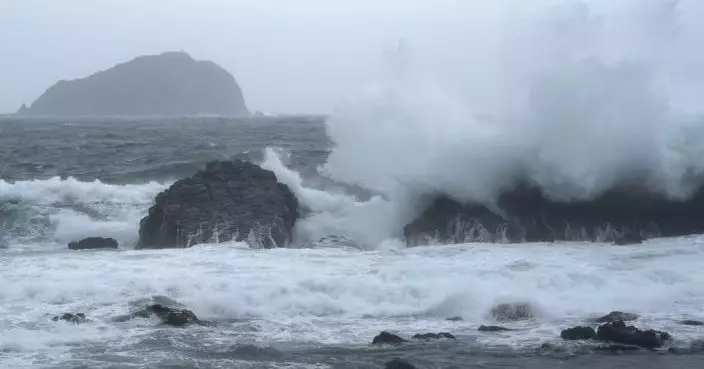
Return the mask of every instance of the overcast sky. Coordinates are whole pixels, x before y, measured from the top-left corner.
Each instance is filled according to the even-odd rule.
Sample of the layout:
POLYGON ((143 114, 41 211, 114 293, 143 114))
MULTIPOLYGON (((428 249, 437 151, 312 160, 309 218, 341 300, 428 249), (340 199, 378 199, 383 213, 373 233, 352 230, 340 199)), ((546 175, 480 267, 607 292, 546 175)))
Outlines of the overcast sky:
POLYGON ((183 49, 195 58, 212 60, 231 72, 243 88, 248 107, 252 110, 291 113, 328 113, 344 98, 379 71, 384 52, 402 38, 423 44, 446 46, 456 41, 450 35, 460 34, 453 29, 467 22, 468 3, 478 4, 482 1, 461 0, 127 0, 0 0, 0 113, 14 112, 23 103, 30 104, 48 87, 60 79, 80 78, 140 55, 183 49), (436 31, 447 30, 440 39, 436 31))

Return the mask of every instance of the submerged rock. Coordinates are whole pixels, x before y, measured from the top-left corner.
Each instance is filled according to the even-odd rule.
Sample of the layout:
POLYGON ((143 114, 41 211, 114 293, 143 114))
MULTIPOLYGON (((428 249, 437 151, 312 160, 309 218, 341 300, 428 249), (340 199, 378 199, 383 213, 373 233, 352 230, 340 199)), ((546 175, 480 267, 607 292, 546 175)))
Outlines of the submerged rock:
POLYGON ((633 321, 638 319, 639 315, 632 313, 623 312, 617 311, 613 311, 608 314, 598 318, 592 320, 597 323, 602 323, 622 321, 633 321))
POLYGON ((84 313, 78 313, 74 314, 70 313, 65 313, 60 316, 56 316, 51 319, 54 321, 65 321, 69 323, 76 324, 80 324, 88 322, 86 318, 84 313))
POLYGON ((683 201, 668 198, 663 195, 650 192, 647 188, 635 187, 625 187, 611 190, 593 199, 587 200, 557 200, 545 194, 539 189, 526 185, 520 185, 499 195, 497 201, 491 206, 479 203, 463 203, 445 195, 441 195, 429 198, 426 206, 416 218, 404 227, 403 232, 408 246, 439 243, 490 242, 535 242, 580 241, 615 242, 622 244, 639 243, 646 239, 656 237, 671 237, 704 233, 704 223, 696 221, 700 214, 704 213, 704 188, 700 188, 690 199, 683 201))
POLYGON ((683 320, 679 322, 679 323, 683 325, 694 326, 703 326, 704 324, 704 322, 696 320, 683 320))
POLYGON ((666 332, 651 330, 644 331, 632 326, 628 326, 622 321, 607 323, 600 325, 597 331, 597 340, 612 342, 618 344, 638 346, 649 349, 658 348, 671 339, 671 335, 666 332))
POLYGON ((493 332, 510 331, 511 329, 499 326, 492 326, 494 325, 489 326, 481 325, 477 330, 481 332, 493 332))
POLYGON ((118 242, 114 239, 110 238, 94 237, 90 237, 78 241, 74 241, 69 243, 68 248, 72 250, 100 249, 118 249, 118 242))
POLYGON ((568 340, 585 340, 592 339, 596 338, 597 334, 593 327, 586 326, 579 326, 575 327, 566 329, 561 332, 561 338, 568 340))
POLYGON ((416 334, 411 338, 416 339, 420 339, 424 340, 433 339, 439 339, 443 338, 450 339, 456 339, 452 334, 445 332, 442 332, 438 333, 432 333, 416 334))
POLYGON ((403 343, 408 341, 394 334, 384 331, 383 330, 380 334, 373 338, 372 344, 398 344, 403 343))
POLYGON ((142 318, 147 318, 153 316, 159 317, 163 324, 174 326, 184 326, 189 324, 208 325, 208 323, 201 321, 191 310, 174 308, 156 304, 154 305, 150 305, 143 309, 135 312, 129 315, 130 319, 139 317, 142 318))
POLYGON ((459 321, 463 321, 464 319, 460 316, 456 316, 452 317, 445 319, 448 321, 452 321, 456 322, 459 321))
POLYGON ((292 240, 292 231, 298 215, 298 201, 287 186, 278 182, 273 172, 265 170, 253 163, 238 161, 217 161, 208 163, 205 169, 188 178, 180 180, 156 197, 155 205, 149 209, 149 213, 140 223, 138 249, 155 248, 178 248, 189 247, 199 243, 214 243, 232 241, 245 241, 253 247, 263 248, 286 247, 292 240))
POLYGON ((503 303, 495 306, 491 309, 490 314, 494 319, 500 322, 524 320, 533 318, 535 314, 533 307, 527 303, 503 303))
POLYGON ((397 358, 395 358, 385 364, 385 369, 415 369, 416 367, 411 364, 407 361, 403 359, 397 358))

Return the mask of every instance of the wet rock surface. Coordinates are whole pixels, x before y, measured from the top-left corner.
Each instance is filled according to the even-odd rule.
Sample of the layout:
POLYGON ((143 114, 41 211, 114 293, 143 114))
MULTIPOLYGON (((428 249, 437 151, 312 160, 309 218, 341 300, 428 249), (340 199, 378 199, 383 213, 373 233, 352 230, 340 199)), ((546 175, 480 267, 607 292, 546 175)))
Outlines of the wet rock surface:
POLYGON ((445 332, 441 332, 439 333, 430 333, 416 334, 411 338, 416 339, 422 340, 441 339, 443 338, 448 339, 456 339, 455 336, 449 333, 445 332))
POLYGON ((298 217, 298 201, 287 186, 278 182, 273 172, 265 170, 250 162, 237 160, 208 162, 205 169, 188 178, 177 181, 165 191, 159 194, 149 212, 140 222, 138 249, 155 248, 181 248, 203 243, 215 243, 233 241, 243 241, 256 248, 286 247, 292 240, 293 227, 298 217))
POLYGON ((53 317, 51 321, 64 321, 68 323, 77 324, 82 324, 87 322, 90 320, 87 320, 84 313, 65 313, 61 315, 53 317))
POLYGON ((380 334, 373 338, 372 344, 398 344, 403 343, 408 341, 404 339, 397 335, 384 331, 380 333, 380 334))
POLYGON ((528 303, 503 303, 495 306, 491 309, 490 314, 496 321, 503 322, 525 320, 533 318, 536 314, 532 305, 528 303))
POLYGON ((73 241, 68 244, 68 248, 72 250, 104 249, 118 249, 118 242, 114 239, 110 238, 96 237, 90 237, 77 241, 73 241))
POLYGON ((566 329, 561 332, 561 338, 568 340, 585 340, 592 339, 596 338, 597 334, 594 328, 586 326, 579 326, 575 327, 566 329))

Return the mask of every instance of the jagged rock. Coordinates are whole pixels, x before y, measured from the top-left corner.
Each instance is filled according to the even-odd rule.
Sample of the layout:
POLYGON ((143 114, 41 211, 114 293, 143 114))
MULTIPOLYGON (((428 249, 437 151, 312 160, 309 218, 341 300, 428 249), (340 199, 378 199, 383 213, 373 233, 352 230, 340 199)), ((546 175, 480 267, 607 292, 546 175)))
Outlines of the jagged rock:
POLYGON ((142 56, 81 79, 66 81, 60 81, 45 91, 29 108, 21 109, 20 113, 24 115, 78 116, 192 116, 206 114, 234 116, 249 115, 241 90, 233 76, 223 68, 210 61, 197 61, 184 52, 167 52, 159 55, 142 56))
POLYGON ((420 339, 424 340, 433 339, 439 339, 443 338, 450 339, 456 339, 452 334, 445 332, 442 332, 438 333, 432 333, 416 334, 411 338, 416 339, 420 339))
POLYGON ((481 325, 477 330, 481 332, 495 332, 506 331, 510 331, 511 329, 499 326, 491 326, 481 325))
POLYGON ((69 243, 68 248, 72 250, 100 249, 114 249, 118 248, 118 242, 111 238, 94 237, 90 237, 79 241, 74 241, 69 243))
POLYGON ((385 368, 388 369, 415 369, 416 367, 411 364, 407 361, 403 359, 397 358, 395 358, 385 364, 385 368))
POLYGON ((403 343, 408 341, 398 336, 385 331, 382 331, 380 334, 373 338, 373 340, 372 344, 398 344, 403 343))
POLYGON ((598 318, 592 320, 597 323, 603 323, 621 321, 633 321, 638 319, 639 315, 632 313, 623 312, 617 311, 613 311, 608 314, 598 318))
POLYGON ((60 316, 56 316, 51 319, 54 321, 65 321, 69 323, 76 324, 80 324, 88 322, 88 321, 83 313, 78 313, 74 314, 70 313, 65 313, 60 316))
POLYGON ((679 322, 679 323, 683 325, 694 326, 703 326, 704 324, 704 322, 696 320, 683 320, 679 322))
POLYGON ((493 318, 499 322, 523 320, 534 318, 535 314, 533 307, 527 303, 503 303, 497 305, 492 308, 490 313, 493 318))
POLYGON ((443 195, 430 198, 424 210, 402 230, 409 246, 437 243, 491 242, 527 242, 588 241, 630 243, 641 242, 645 239, 656 237, 671 237, 704 233, 704 223, 697 221, 699 215, 704 213, 704 188, 700 188, 692 197, 685 201, 668 198, 640 187, 619 187, 590 200, 557 200, 546 195, 540 190, 527 185, 519 185, 513 189, 503 192, 491 206, 478 203, 464 203, 443 195))
POLYGON ((150 305, 143 309, 135 312, 126 317, 119 318, 117 321, 122 321, 135 318, 148 318, 152 316, 156 316, 161 320, 163 324, 174 326, 184 326, 190 324, 209 325, 209 323, 200 320, 192 311, 185 309, 179 309, 156 304, 154 305, 150 305))
POLYGON ((155 205, 149 209, 149 213, 140 223, 138 249, 153 248, 176 248, 189 247, 195 244, 233 241, 245 241, 253 247, 265 248, 286 247, 292 240, 292 231, 298 215, 298 201, 287 186, 278 182, 273 172, 265 170, 254 164, 238 160, 236 161, 216 161, 208 163, 205 169, 188 178, 180 180, 156 197, 155 205))
POLYGON ((592 339, 596 338, 597 333, 592 327, 584 326, 579 326, 575 327, 566 329, 561 332, 561 338, 568 340, 583 340, 592 339))
POLYGON ((637 346, 649 349, 658 348, 671 339, 671 335, 666 332, 651 330, 644 331, 628 325, 621 321, 602 324, 597 330, 597 339, 623 345, 630 345, 637 346))

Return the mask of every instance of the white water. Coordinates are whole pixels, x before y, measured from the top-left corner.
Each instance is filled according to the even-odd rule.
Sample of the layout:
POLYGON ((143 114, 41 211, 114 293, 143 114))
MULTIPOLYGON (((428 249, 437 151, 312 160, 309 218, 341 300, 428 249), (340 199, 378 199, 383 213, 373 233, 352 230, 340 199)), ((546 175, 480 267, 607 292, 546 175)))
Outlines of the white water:
POLYGON ((635 179, 672 196, 686 196, 702 172, 702 54, 699 47, 704 7, 696 0, 666 1, 547 1, 522 3, 507 11, 504 1, 480 2, 482 9, 447 18, 430 40, 410 40, 410 56, 392 61, 393 72, 340 108, 329 122, 329 132, 336 145, 322 172, 344 182, 357 183, 381 193, 365 203, 345 194, 305 188, 297 174, 285 167, 271 149, 262 165, 291 187, 311 214, 296 225, 301 244, 331 234, 346 236, 365 249, 321 248, 289 250, 249 250, 240 245, 201 246, 185 250, 132 251, 139 221, 163 184, 120 186, 55 179, 0 184, 0 201, 17 200, 24 218, 2 226, 0 258, 0 367, 17 368, 57 364, 74 358, 91 359, 91 352, 80 348, 109 347, 109 352, 138 360, 151 360, 133 345, 163 333, 183 344, 190 333, 212 347, 234 342, 311 342, 327 344, 366 344, 382 329, 396 330, 405 335, 426 331, 448 331, 458 335, 475 335, 477 325, 489 322, 486 313, 496 302, 531 302, 541 314, 536 320, 511 325, 519 330, 505 334, 478 335, 485 344, 535 345, 557 339, 561 328, 583 323, 586 318, 618 309, 643 315, 636 325, 668 330, 681 342, 701 337, 701 330, 676 324, 676 319, 704 319, 703 239, 654 240, 637 247, 614 247, 596 244, 464 245, 404 249, 394 236, 415 213, 417 194, 438 190, 460 198, 488 202, 519 177, 533 181, 557 198, 589 198, 620 182, 635 179), (110 318, 127 312, 129 301, 164 294, 192 308, 201 318, 221 322, 216 328, 162 329, 147 319, 115 324, 110 318), (69 252, 64 247, 70 240, 95 235, 116 237, 124 247, 118 252, 69 252), (84 311, 94 323, 75 326, 49 320, 54 314, 84 311), (465 322, 448 322, 444 318, 461 315, 465 322), (417 43, 423 55, 413 54, 417 43))
POLYGON ((134 357, 134 344, 156 334, 181 334, 179 330, 157 329, 154 321, 139 319, 124 323, 112 323, 111 318, 128 312, 128 302, 155 295, 166 295, 189 306, 200 318, 222 322, 217 328, 193 328, 182 334, 197 335, 199 341, 211 344, 254 342, 314 342, 326 344, 365 345, 381 330, 390 329, 405 335, 426 331, 449 331, 457 335, 477 335, 476 326, 492 322, 487 313, 494 303, 530 301, 541 314, 533 321, 507 325, 520 330, 506 334, 479 335, 479 341, 491 345, 536 346, 543 342, 558 342, 560 328, 582 323, 588 318, 617 309, 643 314, 637 326, 666 329, 674 334, 680 344, 701 335, 701 331, 675 323, 680 318, 704 318, 704 275, 700 261, 704 253, 704 241, 698 239, 660 240, 634 247, 615 247, 595 244, 527 245, 503 246, 477 244, 364 252, 349 249, 253 250, 240 245, 200 246, 185 250, 98 252, 59 252, 27 254, 20 258, 1 258, 0 351, 0 367, 30 367, 39 360, 54 362, 87 355, 70 347, 109 346, 112 353, 134 357), (49 320, 58 313, 83 311, 93 323, 75 326, 49 320), (243 323, 228 323, 229 319, 243 319, 257 330, 241 330, 243 323), (448 322, 445 317, 464 316, 464 322, 448 322))
POLYGON ((14 203, 11 215, 0 218, 0 242, 13 243, 13 249, 38 246, 40 250, 49 247, 58 247, 65 248, 69 242, 91 236, 110 237, 117 239, 120 244, 131 248, 136 242, 139 221, 153 201, 156 194, 167 186, 154 182, 141 185, 112 185, 104 184, 99 181, 89 182, 81 182, 72 178, 62 179, 56 177, 46 180, 19 181, 11 183, 0 180, 0 204, 10 208, 10 202, 14 203))
POLYGON ((591 198, 619 183, 634 182, 674 197, 686 197, 703 179, 702 151, 703 116, 704 72, 698 38, 704 31, 704 7, 699 0, 549 1, 466 2, 461 8, 439 5, 437 12, 447 12, 429 39, 409 39, 403 52, 390 60, 391 72, 340 107, 329 121, 328 132, 336 145, 322 171, 334 178, 380 191, 391 197, 398 193, 439 191, 461 199, 491 203, 502 190, 520 180, 536 183, 552 197, 564 199, 591 198))

